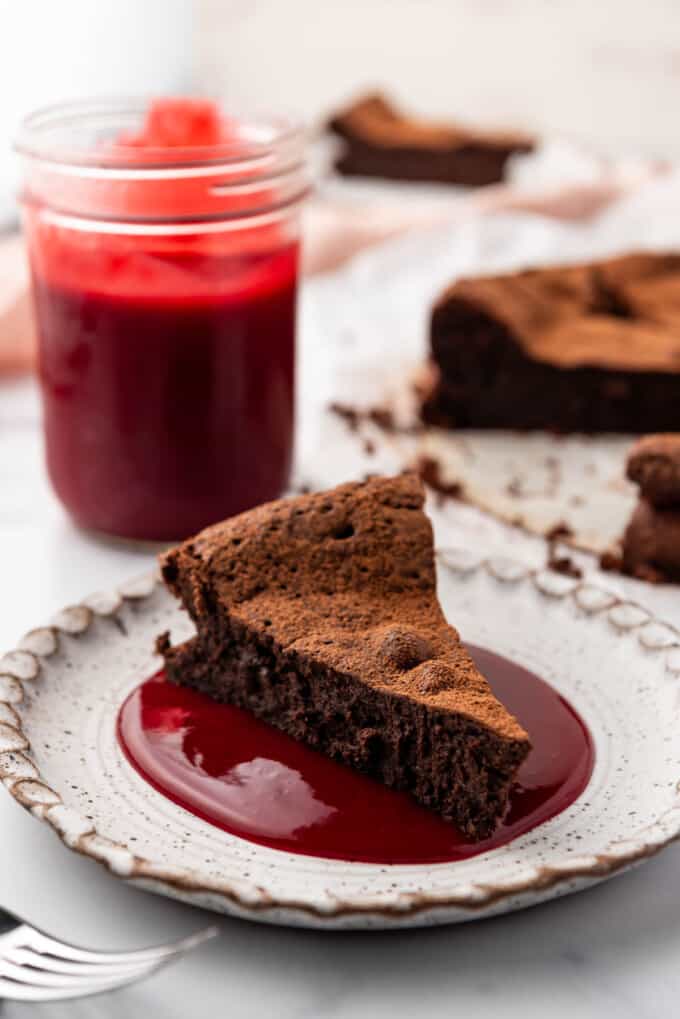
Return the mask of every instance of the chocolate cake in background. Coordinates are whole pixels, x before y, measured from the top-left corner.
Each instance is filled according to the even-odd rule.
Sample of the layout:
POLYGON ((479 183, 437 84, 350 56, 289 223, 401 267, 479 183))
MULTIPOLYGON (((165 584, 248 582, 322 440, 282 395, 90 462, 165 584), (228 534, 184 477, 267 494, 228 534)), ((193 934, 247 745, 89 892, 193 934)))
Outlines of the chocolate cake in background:
POLYGON ((627 463, 627 477, 639 486, 640 499, 624 534, 622 563, 624 571, 641 579, 659 582, 668 581, 680 582, 680 433, 643 436, 631 449, 627 463))
POLYGON ((477 188, 503 180, 507 162, 512 155, 530 152, 535 145, 532 139, 519 133, 475 130, 455 123, 442 123, 409 116, 403 113, 382 95, 377 93, 363 96, 332 117, 328 127, 344 141, 344 148, 336 163, 336 168, 341 174, 366 176, 425 182, 437 182, 477 188))
POLYGON ((410 792, 419 802, 453 821, 472 839, 487 837, 504 814, 516 772, 530 750, 528 735, 496 698, 442 612, 437 599, 432 528, 422 509, 425 494, 417 476, 412 474, 378 479, 264 505, 209 529, 162 556, 162 572, 166 585, 180 599, 196 625, 197 637, 174 649, 165 634, 158 641, 169 679, 243 708, 317 750, 398 789, 410 792))
POLYGON ((446 290, 433 307, 430 333, 432 378, 421 409, 426 423, 453 428, 545 429, 560 432, 639 432, 680 430, 680 254, 632 254, 587 264, 537 269, 495 276, 461 279, 446 290))

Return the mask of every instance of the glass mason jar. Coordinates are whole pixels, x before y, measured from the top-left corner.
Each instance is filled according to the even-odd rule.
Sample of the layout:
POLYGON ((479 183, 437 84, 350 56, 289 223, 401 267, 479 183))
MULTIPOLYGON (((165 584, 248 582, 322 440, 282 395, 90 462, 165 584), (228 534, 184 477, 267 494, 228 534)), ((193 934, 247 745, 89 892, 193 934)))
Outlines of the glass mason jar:
POLYGON ((111 536, 154 541, 180 540, 213 522, 280 495, 288 482, 293 448, 295 321, 301 203, 307 191, 303 134, 297 127, 276 118, 226 118, 227 134, 218 144, 166 148, 120 143, 144 124, 145 102, 69 104, 33 113, 24 123, 16 145, 23 162, 22 210, 33 282, 48 471, 58 497, 79 526, 111 536))

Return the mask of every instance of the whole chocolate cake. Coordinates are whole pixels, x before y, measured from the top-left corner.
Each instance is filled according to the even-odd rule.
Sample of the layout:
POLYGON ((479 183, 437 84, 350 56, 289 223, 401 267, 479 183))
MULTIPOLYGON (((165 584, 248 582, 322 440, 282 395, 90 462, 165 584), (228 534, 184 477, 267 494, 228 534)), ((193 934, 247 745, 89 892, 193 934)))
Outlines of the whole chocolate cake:
POLYGON ((534 145, 533 139, 515 132, 487 131, 477 130, 452 123, 440 123, 405 115, 383 96, 377 93, 364 96, 336 114, 329 122, 329 128, 343 140, 344 148, 335 165, 340 174, 380 177, 401 180, 448 183, 462 186, 477 187, 498 182, 503 179, 508 160, 514 154, 530 152, 534 145))
POLYGON ((497 700, 454 630, 446 621, 437 600, 432 531, 423 509, 423 488, 415 474, 344 485, 331 491, 270 503, 212 527, 162 556, 163 579, 194 619, 198 636, 173 649, 166 634, 158 641, 169 679, 249 710, 296 739, 395 788, 409 791, 423 804, 453 821, 475 840, 489 835, 505 812, 512 783, 531 746, 526 732, 497 700))
POLYGON ((444 292, 433 309, 430 334, 433 376, 421 410, 426 422, 444 427, 546 429, 561 432, 619 432, 670 431, 680 428, 680 254, 632 254, 624 257, 586 264, 459 280, 444 292))

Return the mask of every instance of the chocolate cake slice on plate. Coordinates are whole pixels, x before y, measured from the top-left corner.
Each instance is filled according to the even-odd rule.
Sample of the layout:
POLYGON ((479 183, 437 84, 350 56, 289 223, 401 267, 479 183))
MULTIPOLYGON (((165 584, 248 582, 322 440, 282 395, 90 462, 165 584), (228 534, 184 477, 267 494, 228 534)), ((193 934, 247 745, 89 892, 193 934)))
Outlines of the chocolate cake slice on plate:
POLYGON ((423 488, 415 474, 344 485, 331 491, 269 503, 210 528, 162 556, 162 577, 196 622, 197 637, 178 647, 171 647, 166 634, 157 642, 170 680, 248 710, 298 740, 397 789, 409 791, 421 803, 453 821, 472 839, 487 837, 505 812, 512 783, 531 746, 526 732, 495 697, 452 626, 445 619, 437 599, 432 531, 423 509, 423 488))
POLYGON ((649 254, 645 253, 579 265, 536 269, 496 276, 461 279, 445 290, 433 308, 430 331, 432 379, 421 411, 425 422, 443 427, 541 429, 563 432, 626 432, 680 430, 680 254, 649 254))

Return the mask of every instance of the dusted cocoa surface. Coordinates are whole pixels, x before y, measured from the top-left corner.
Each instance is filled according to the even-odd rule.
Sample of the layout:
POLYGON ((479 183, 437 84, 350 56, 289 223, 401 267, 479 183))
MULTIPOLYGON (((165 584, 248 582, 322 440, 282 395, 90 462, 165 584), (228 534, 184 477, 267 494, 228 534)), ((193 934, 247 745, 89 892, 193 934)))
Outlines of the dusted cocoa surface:
POLYGON ((524 271, 500 276, 460 280, 445 291, 434 307, 431 324, 431 352, 436 374, 422 408, 426 422, 447 427, 496 427, 541 428, 559 431, 633 431, 672 430, 680 425, 680 255, 632 254, 624 257, 583 265, 524 271))
POLYGON ((161 646, 170 678, 251 710, 291 735, 394 786, 409 789, 422 802, 458 822, 463 830, 477 838, 488 833, 504 810, 513 776, 530 748, 527 734, 495 697, 441 611, 436 597, 431 525, 422 511, 423 489, 415 474, 341 486, 331 491, 272 503, 210 528, 162 557, 164 579, 192 615, 200 637, 182 650, 161 646))
POLYGON ((458 124, 437 122, 405 115, 380 94, 371 94, 357 100, 330 119, 329 128, 344 140, 346 147, 335 165, 339 172, 348 175, 362 175, 407 180, 431 181, 469 186, 483 186, 502 180, 507 162, 512 154, 530 152, 535 143, 527 136, 512 132, 475 130, 458 124))
POLYGON ((446 623, 436 598, 431 523, 422 511, 424 495, 418 476, 411 474, 389 479, 377 478, 364 483, 343 485, 331 491, 270 503, 210 528, 163 557, 163 578, 181 599, 199 628, 206 619, 219 619, 227 614, 298 654, 321 655, 326 664, 341 671, 359 671, 364 682, 414 696, 441 709, 465 711, 512 739, 522 735, 518 725, 490 695, 489 688, 465 651, 454 628, 446 623), (429 647, 428 659, 437 659, 442 671, 448 671, 448 683, 440 680, 436 693, 429 692, 427 684, 405 670, 396 653, 389 654, 401 639, 429 647))

